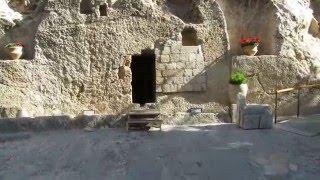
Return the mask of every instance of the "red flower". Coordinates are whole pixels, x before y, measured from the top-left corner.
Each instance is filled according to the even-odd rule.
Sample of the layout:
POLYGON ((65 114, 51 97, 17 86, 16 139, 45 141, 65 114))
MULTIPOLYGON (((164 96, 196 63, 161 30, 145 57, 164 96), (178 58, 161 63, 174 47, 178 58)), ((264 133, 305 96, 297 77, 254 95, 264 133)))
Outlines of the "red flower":
POLYGON ((260 43, 260 39, 257 37, 248 37, 244 38, 241 38, 240 41, 241 46, 246 46, 251 45, 258 44, 260 43))
POLYGON ((15 45, 18 46, 22 46, 23 48, 23 46, 22 42, 16 42, 15 45))

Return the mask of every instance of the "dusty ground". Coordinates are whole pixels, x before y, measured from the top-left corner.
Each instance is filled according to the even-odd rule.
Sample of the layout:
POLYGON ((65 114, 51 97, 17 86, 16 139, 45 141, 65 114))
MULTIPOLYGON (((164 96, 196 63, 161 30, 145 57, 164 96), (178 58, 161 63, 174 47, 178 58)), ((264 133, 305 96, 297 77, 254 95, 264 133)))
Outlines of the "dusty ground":
POLYGON ((320 179, 320 136, 312 137, 306 137, 285 132, 278 129, 266 130, 243 131, 232 125, 208 126, 166 127, 164 132, 129 132, 119 129, 103 129, 90 133, 82 130, 58 131, 35 133, 0 134, 0 179, 97 179, 120 180, 124 179, 143 180, 156 180, 161 179, 165 180, 194 179, 198 180, 215 179, 220 180, 283 179, 292 179, 315 180, 320 179))

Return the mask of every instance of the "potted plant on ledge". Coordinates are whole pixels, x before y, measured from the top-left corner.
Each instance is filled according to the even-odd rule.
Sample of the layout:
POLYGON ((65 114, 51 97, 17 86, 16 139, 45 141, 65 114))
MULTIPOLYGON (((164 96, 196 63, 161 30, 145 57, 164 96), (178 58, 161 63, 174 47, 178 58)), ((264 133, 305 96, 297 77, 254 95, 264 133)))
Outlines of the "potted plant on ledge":
POLYGON ((245 55, 252 56, 256 55, 258 51, 258 47, 260 43, 260 39, 257 37, 249 37, 245 38, 242 38, 240 41, 241 46, 245 55))
POLYGON ((10 43, 5 46, 6 49, 10 60, 16 60, 20 59, 21 55, 22 57, 23 51, 23 46, 21 42, 18 42, 14 43, 10 43))
POLYGON ((237 102, 237 97, 239 93, 240 93, 246 97, 246 96, 248 92, 248 88, 246 75, 242 72, 238 70, 232 73, 231 76, 229 83, 229 95, 230 103, 232 104, 236 104, 237 102))

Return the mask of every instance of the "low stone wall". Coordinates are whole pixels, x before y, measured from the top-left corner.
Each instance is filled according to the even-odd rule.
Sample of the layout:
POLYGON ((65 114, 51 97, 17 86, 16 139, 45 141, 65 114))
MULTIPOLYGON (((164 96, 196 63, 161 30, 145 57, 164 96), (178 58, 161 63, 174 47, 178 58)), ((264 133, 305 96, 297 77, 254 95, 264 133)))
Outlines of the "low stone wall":
POLYGON ((64 129, 64 130, 76 128, 84 128, 88 127, 92 128, 109 127, 113 128, 114 127, 124 127, 124 123, 126 118, 125 116, 98 115, 89 116, 82 115, 77 117, 73 118, 69 116, 43 116, 31 118, 32 117, 14 118, 0 118, 0 133, 6 132, 10 132, 33 131, 39 131, 56 130, 60 130, 64 129))
MULTIPOLYGON (((282 89, 294 87, 303 84, 313 84, 318 82, 316 81, 310 82, 314 75, 308 70, 310 69, 305 62, 285 57, 275 56, 234 56, 232 59, 232 70, 240 70, 247 74, 249 90, 247 100, 251 103, 271 104, 274 108, 275 100, 275 89, 282 89)), ((320 90, 312 89, 314 90, 305 90, 301 92, 301 114, 311 114, 320 113, 320 98, 319 94, 320 90)), ((297 112, 297 91, 281 94, 279 96, 279 107, 278 111, 279 115, 295 115, 297 112)))

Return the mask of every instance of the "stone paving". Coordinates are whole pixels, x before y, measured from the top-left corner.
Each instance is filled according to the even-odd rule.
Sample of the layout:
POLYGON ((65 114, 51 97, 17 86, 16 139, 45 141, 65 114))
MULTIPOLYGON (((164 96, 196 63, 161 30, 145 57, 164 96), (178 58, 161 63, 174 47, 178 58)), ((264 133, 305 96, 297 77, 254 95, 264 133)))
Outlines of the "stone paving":
POLYGON ((139 180, 150 179, 157 180, 202 179, 247 180, 254 179, 292 179, 315 180, 320 179, 320 136, 312 137, 301 136, 276 129, 270 130, 260 130, 244 131, 231 124, 217 124, 219 125, 195 126, 166 126, 163 132, 154 131, 150 132, 127 132, 121 129, 102 129, 89 133, 82 130, 55 131, 32 133, 0 134, 0 179, 98 179, 119 180, 126 179, 139 180))

